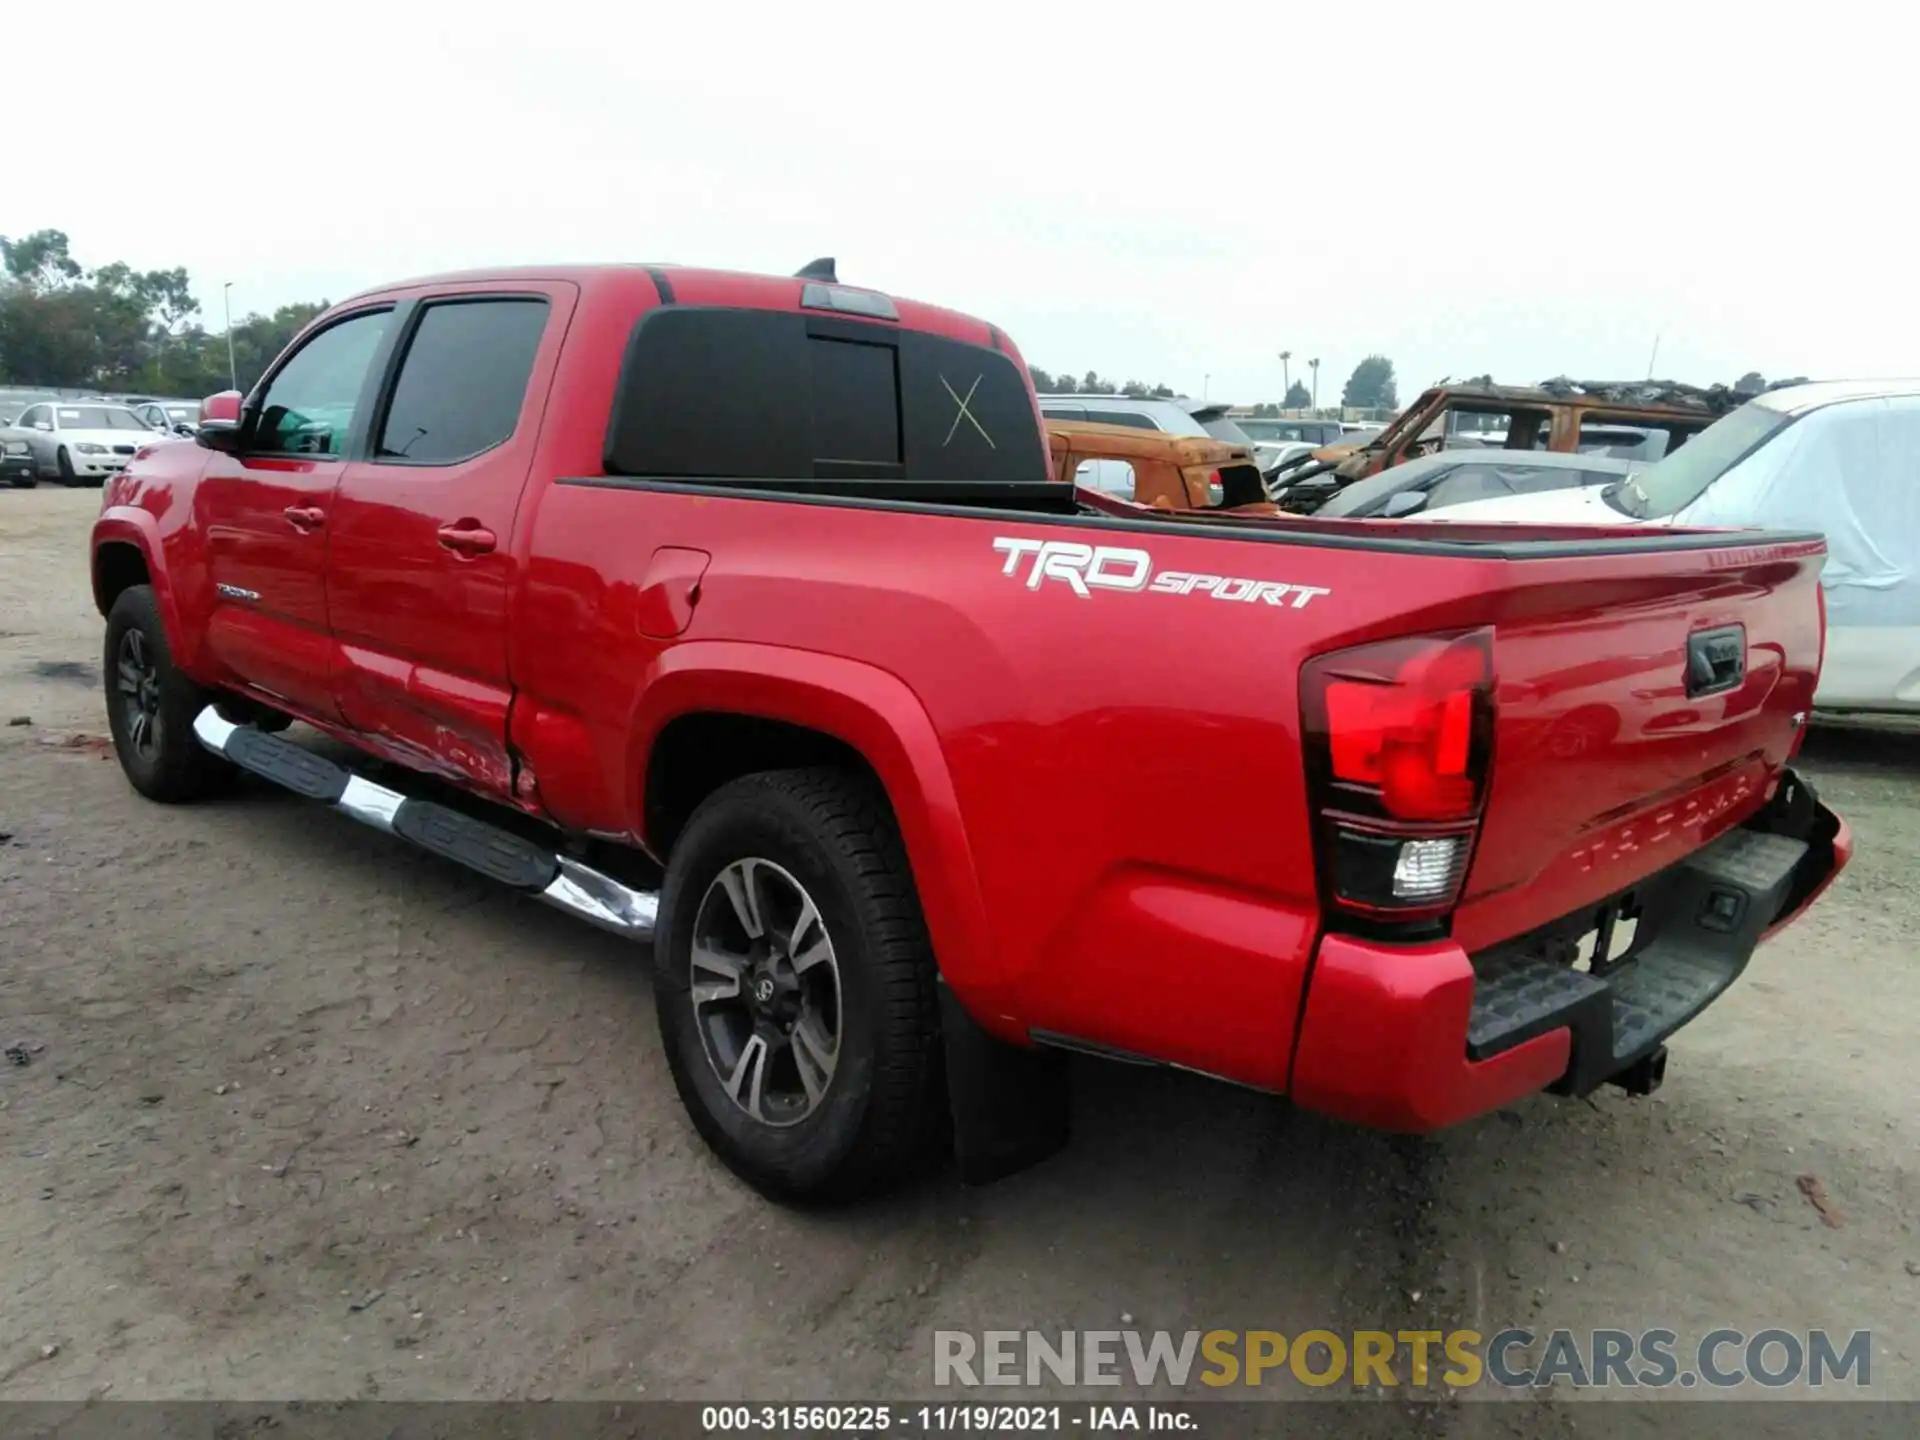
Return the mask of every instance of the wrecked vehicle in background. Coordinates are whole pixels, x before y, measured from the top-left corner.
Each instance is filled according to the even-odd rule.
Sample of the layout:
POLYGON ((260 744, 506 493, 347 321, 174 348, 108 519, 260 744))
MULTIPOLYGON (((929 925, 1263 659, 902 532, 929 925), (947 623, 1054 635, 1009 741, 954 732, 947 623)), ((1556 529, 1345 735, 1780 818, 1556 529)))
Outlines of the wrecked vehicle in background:
POLYGON ((1129 425, 1047 419, 1046 424, 1051 470, 1055 478, 1162 511, 1207 511, 1270 515, 1280 513, 1266 498, 1260 472, 1249 447, 1207 437, 1180 435, 1129 425))
POLYGON ((1678 454, 1637 472, 1622 484, 1491 498, 1407 517, 1434 523, 1729 529, 1797 527, 1822 533, 1829 551, 1821 574, 1825 618, 1824 661, 1813 702, 1820 710, 1920 713, 1920 499, 1913 482, 1920 469, 1920 378, 1775 385, 1732 412, 1678 454))
POLYGON ((1426 390, 1378 435, 1364 444, 1322 447, 1309 457, 1295 457, 1267 475, 1269 491, 1291 513, 1310 513, 1346 485, 1414 458, 1462 447, 1604 453, 1620 456, 1622 448, 1632 448, 1634 458, 1651 463, 1676 449, 1749 397, 1721 386, 1704 389, 1667 381, 1623 382, 1580 382, 1558 379, 1537 386, 1441 385, 1426 390))
POLYGON ((1461 505, 1561 490, 1606 488, 1632 476, 1638 467, 1634 461, 1601 454, 1564 454, 1546 451, 1451 449, 1443 453, 1409 461, 1340 489, 1314 512, 1316 519, 1400 518, 1461 505))

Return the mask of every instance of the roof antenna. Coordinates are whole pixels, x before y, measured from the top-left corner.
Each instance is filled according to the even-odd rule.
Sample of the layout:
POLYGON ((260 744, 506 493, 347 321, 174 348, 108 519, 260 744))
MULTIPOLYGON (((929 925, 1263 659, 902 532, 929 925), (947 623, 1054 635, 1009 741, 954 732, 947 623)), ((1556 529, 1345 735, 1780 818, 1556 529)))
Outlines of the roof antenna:
POLYGON ((835 260, 831 257, 821 257, 810 262, 796 273, 796 278, 821 281, 831 284, 838 284, 835 270, 835 260))

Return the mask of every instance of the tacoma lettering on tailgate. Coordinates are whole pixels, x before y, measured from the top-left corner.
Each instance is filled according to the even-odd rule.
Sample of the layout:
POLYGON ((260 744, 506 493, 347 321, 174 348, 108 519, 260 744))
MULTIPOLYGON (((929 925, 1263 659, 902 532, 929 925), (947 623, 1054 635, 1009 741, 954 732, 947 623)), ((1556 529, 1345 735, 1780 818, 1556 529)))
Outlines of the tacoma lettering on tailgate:
POLYGON ((1204 594, 1215 600, 1304 607, 1315 597, 1330 594, 1330 588, 1174 570, 1155 571, 1150 554, 1143 549, 996 536, 992 547, 1005 556, 1002 574, 1017 579, 1022 561, 1031 561, 1026 577, 1027 589, 1036 590, 1047 580, 1065 583, 1078 597, 1089 598, 1095 589, 1131 592, 1146 590, 1170 594, 1204 594))
POLYGON ((1742 772, 1719 781, 1682 800, 1618 825, 1569 854, 1569 861, 1585 874, 1631 859, 1643 851, 1658 850, 1682 834, 1691 848, 1701 844, 1699 832, 1752 795, 1753 779, 1742 772))

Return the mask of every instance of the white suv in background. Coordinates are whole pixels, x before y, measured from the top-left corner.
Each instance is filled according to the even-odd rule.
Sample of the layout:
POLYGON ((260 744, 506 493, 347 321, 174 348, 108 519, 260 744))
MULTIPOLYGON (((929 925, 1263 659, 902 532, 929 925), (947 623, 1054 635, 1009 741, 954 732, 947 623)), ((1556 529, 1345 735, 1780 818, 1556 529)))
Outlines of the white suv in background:
POLYGON ((1619 485, 1519 495, 1456 505, 1413 518, 1433 524, 1503 522, 1539 524, 1761 529, 1822 532, 1829 548, 1821 579, 1829 631, 1815 705, 1821 709, 1920 712, 1920 379, 1810 383, 1768 391, 1722 417, 1674 452, 1619 485))

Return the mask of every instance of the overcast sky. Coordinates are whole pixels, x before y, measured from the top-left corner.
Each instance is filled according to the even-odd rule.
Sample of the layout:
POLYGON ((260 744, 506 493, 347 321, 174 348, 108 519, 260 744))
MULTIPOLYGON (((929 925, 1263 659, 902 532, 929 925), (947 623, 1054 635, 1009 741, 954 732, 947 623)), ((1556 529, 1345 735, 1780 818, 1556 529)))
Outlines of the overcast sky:
POLYGON ((1920 23, 1893 5, 1442 5, 1129 5, 944 3, 739 5, 369 4, 91 6, 77 29, 48 17, 32 42, 13 32, 4 82, 15 152, 0 198, 0 234, 64 228, 83 264, 186 265, 215 328, 227 279, 236 315, 441 269, 547 260, 665 261, 787 273, 822 253, 838 257, 841 278, 980 314, 1012 333, 1032 365, 1146 380, 1241 403, 1280 397, 1280 350, 1320 358, 1323 403, 1368 350, 1394 359, 1403 398, 1445 374, 1515 380, 1644 376, 1657 333, 1660 374, 1704 384, 1757 369, 1771 377, 1913 374, 1920 323, 1911 168, 1920 23))

